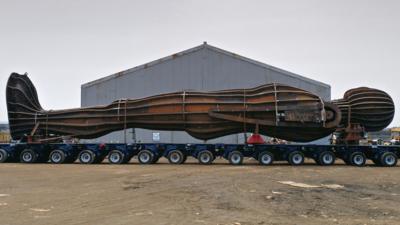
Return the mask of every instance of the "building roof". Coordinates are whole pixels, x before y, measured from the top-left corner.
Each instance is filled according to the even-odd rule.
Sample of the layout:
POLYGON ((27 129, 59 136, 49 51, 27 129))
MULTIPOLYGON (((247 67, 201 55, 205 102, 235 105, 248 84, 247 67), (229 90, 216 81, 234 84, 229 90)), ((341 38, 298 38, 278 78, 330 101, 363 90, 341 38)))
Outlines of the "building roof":
POLYGON ((267 64, 245 57, 207 44, 205 41, 203 44, 175 54, 156 60, 125 70, 121 71, 105 77, 83 84, 82 88, 90 87, 91 86, 116 78, 129 74, 138 70, 144 69, 179 57, 201 50, 204 48, 226 55, 230 57, 236 58, 258 66, 272 70, 283 74, 292 77, 297 78, 310 83, 330 88, 330 85, 290 72, 267 64))

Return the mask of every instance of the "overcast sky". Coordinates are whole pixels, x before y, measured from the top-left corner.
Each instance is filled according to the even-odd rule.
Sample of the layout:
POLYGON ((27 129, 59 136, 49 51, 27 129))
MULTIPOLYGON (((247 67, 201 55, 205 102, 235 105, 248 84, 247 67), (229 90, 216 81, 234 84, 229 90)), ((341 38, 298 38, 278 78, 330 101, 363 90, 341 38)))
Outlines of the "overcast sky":
MULTIPOLYGON (((199 45, 204 41, 215 46, 332 85, 332 98, 340 98, 347 89, 362 86, 369 86, 387 91, 394 99, 396 104, 400 106, 400 1, 379 0, 369 1, 331 0, 255 1, 177 0, 159 1, 149 0, 141 1, 125 0, 100 1, 46 0, 24 1, 13 0, 8 1, 0 0, 0 91, 0 121, 7 121, 5 94, 6 81, 11 72, 28 73, 37 88, 42 107, 49 109, 80 107, 80 85, 93 80, 199 45)), ((398 112, 392 125, 400 125, 400 116, 398 112)))

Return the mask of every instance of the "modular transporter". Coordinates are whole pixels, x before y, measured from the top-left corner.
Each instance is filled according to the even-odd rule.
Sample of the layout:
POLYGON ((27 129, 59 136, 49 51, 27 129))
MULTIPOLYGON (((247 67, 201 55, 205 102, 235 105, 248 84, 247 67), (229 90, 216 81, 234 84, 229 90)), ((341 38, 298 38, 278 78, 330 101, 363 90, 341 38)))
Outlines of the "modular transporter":
POLYGON ((165 157, 173 164, 183 164, 188 157, 194 157, 202 164, 211 164, 216 157, 223 157, 234 165, 241 165, 245 157, 255 158, 261 165, 269 165, 276 161, 287 161, 292 165, 302 165, 307 157, 313 159, 320 165, 333 165, 337 158, 344 160, 347 165, 364 166, 367 160, 371 160, 378 166, 396 166, 400 151, 400 146, 359 145, 359 141, 364 137, 365 132, 378 131, 387 127, 393 119, 395 111, 394 102, 388 94, 380 90, 365 87, 348 90, 345 94, 344 98, 328 102, 308 91, 281 84, 267 84, 249 89, 238 89, 208 92, 183 91, 152 96, 141 99, 125 99, 117 100, 108 105, 61 110, 45 110, 41 107, 35 87, 26 74, 12 73, 7 83, 6 92, 8 114, 10 130, 13 143, 0 144, 0 162, 14 162, 19 161, 24 163, 49 162, 58 164, 78 161, 84 164, 101 163, 106 157, 109 163, 116 164, 128 163, 135 155, 141 164, 155 164, 161 157, 165 157), (72 140, 96 138, 113 131, 124 130, 128 128, 141 128, 148 129, 185 131, 192 136, 205 141, 214 138, 237 133, 254 133, 245 144, 184 144, 162 143, 125 143, 121 144, 109 143, 68 143, 72 140), (301 144, 266 144, 260 136, 265 135, 298 143, 311 141, 331 135, 336 132, 338 138, 335 144, 325 145, 301 144))

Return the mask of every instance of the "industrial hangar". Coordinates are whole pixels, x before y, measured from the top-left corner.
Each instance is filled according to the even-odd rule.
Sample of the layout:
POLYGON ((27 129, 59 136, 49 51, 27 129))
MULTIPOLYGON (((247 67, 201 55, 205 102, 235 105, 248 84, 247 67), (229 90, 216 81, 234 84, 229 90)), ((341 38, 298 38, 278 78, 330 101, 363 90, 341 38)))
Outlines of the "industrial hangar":
MULTIPOLYGON (((238 88, 249 88, 269 83, 278 83, 285 84, 312 92, 326 100, 330 100, 331 88, 327 84, 298 75, 236 54, 210 45, 205 42, 201 45, 124 71, 122 71, 103 78, 86 83, 81 86, 81 106, 84 107, 110 103, 115 100, 128 98, 135 99, 164 93, 187 90, 210 91, 238 88)), ((125 131, 117 131, 94 140, 103 142, 120 143, 125 141, 132 142, 200 143, 204 141, 192 137, 185 132, 179 131, 163 131, 139 129, 129 129, 125 131)), ((233 144, 244 143, 245 134, 236 134, 210 140, 206 143, 229 143, 233 144)))

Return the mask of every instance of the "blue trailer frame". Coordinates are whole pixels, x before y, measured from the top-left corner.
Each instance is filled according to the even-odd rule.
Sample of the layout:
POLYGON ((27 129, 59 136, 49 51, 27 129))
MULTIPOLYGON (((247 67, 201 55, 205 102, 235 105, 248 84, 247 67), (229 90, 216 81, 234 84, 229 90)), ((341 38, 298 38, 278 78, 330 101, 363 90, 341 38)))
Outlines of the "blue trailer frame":
POLYGON ((112 143, 100 144, 96 143, 80 144, 70 144, 58 143, 54 144, 28 143, 12 143, 8 144, 0 144, 0 162, 46 163, 44 162, 59 163, 71 163, 77 161, 84 164, 90 164, 101 163, 107 157, 110 164, 121 164, 130 162, 133 156, 137 156, 139 163, 144 164, 154 164, 162 157, 167 158, 171 164, 183 164, 189 156, 195 158, 202 164, 211 164, 217 156, 228 160, 231 165, 241 165, 244 158, 253 158, 257 160, 263 165, 269 165, 276 161, 286 161, 293 165, 299 165, 303 164, 306 158, 314 159, 317 164, 322 165, 330 165, 334 164, 336 159, 342 159, 347 165, 364 166, 367 160, 372 160, 376 166, 396 166, 398 158, 400 155, 400 146, 382 146, 370 145, 366 146, 358 145, 337 145, 283 144, 263 144, 257 145, 235 144, 184 144, 162 143, 140 143, 120 144, 112 143))

